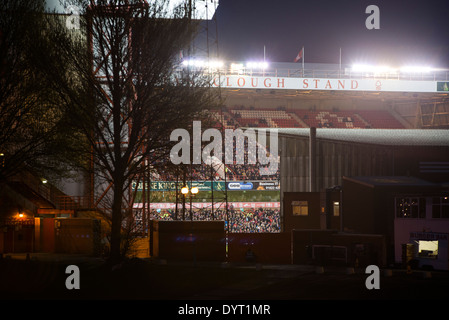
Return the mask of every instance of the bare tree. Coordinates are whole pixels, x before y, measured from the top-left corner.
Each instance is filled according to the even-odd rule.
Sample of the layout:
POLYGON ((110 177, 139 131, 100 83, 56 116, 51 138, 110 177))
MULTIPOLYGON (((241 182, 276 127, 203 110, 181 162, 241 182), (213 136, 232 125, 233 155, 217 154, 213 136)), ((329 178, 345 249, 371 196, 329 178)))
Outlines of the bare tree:
MULTIPOLYGON (((0 3, 0 182, 25 169, 30 169, 42 175, 64 172, 66 168, 63 157, 70 153, 69 149, 72 144, 73 133, 68 133, 64 124, 65 117, 58 100, 57 95, 49 84, 45 72, 34 64, 36 57, 36 47, 44 37, 41 32, 44 22, 44 1, 24 0, 5 0, 0 3)), ((73 159, 73 155, 68 157, 73 159)))
POLYGON ((84 133, 86 149, 83 154, 92 161, 92 173, 97 181, 104 181, 105 190, 101 196, 110 190, 111 236, 111 258, 114 262, 122 257, 121 236, 126 220, 132 212, 132 196, 128 197, 131 183, 150 170, 156 161, 167 157, 173 142, 169 138, 172 131, 177 128, 191 128, 193 119, 202 119, 205 115, 204 110, 216 104, 215 95, 209 85, 210 79, 201 74, 180 69, 179 52, 188 48, 196 30, 196 24, 190 18, 191 9, 187 3, 172 11, 161 2, 115 0, 111 1, 79 1, 74 4, 80 9, 80 28, 76 36, 65 29, 64 22, 53 19, 50 25, 51 52, 41 56, 48 69, 71 117, 73 129, 84 133), (70 75, 58 73, 58 65, 65 70, 71 69, 70 75))

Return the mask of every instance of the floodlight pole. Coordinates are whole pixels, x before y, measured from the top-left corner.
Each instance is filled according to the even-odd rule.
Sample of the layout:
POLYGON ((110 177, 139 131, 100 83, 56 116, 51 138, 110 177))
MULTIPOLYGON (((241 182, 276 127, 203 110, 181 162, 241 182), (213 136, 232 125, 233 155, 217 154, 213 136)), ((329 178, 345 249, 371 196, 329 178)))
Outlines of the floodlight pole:
MULTIPOLYGON (((185 203, 186 205, 185 201, 186 196, 187 195, 183 194, 183 202, 182 206, 183 204, 182 216, 182 220, 185 221, 185 208, 186 210, 185 203)), ((185 188, 186 184, 186 175, 185 168, 183 168, 183 185, 185 188)))

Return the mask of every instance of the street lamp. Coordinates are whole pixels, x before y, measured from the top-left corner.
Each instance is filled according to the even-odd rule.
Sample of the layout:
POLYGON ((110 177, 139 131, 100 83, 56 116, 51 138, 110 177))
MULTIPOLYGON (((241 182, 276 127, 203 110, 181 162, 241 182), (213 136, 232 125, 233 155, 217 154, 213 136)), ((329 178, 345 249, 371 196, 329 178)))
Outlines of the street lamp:
POLYGON ((193 220, 193 216, 192 203, 193 205, 192 201, 192 197, 196 195, 198 192, 199 191, 197 187, 192 187, 190 191, 190 217, 192 222, 193 220))
POLYGON ((190 199, 190 209, 191 227, 191 233, 193 248, 193 262, 195 267, 196 265, 196 244, 194 239, 193 230, 193 219, 192 200, 192 196, 196 196, 194 195, 198 194, 199 190, 197 187, 192 187, 190 191, 191 192, 190 199))
POLYGON ((190 189, 186 186, 185 186, 181 188, 181 192, 183 195, 183 217, 185 216, 185 200, 188 194, 190 193, 189 198, 190 196, 190 214, 191 220, 193 220, 192 215, 192 196, 196 196, 194 195, 198 194, 199 190, 197 187, 193 187, 189 190, 190 189))
POLYGON ((189 190, 187 186, 184 186, 183 188, 182 186, 181 193, 185 196, 188 194, 189 190))
POLYGON ((190 209, 191 229, 191 234, 190 234, 193 246, 193 257, 194 265, 196 265, 196 255, 195 242, 193 236, 193 220, 192 199, 199 191, 198 187, 193 187, 189 190, 190 189, 186 186, 185 186, 181 188, 181 192, 183 195, 183 220, 185 220, 185 200, 188 194, 190 193, 189 198, 190 196, 190 209))
POLYGON ((189 191, 188 187, 186 186, 185 186, 181 188, 181 192, 183 195, 183 210, 182 214, 183 216, 183 220, 185 220, 185 203, 186 197, 189 191))

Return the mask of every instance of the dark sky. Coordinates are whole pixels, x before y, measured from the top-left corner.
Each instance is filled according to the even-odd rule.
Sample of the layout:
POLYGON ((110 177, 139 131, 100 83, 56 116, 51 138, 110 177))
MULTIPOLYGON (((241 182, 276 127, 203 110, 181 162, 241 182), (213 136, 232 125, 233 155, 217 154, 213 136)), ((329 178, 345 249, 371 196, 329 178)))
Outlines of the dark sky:
POLYGON ((216 16, 218 34, 219 56, 225 60, 246 61, 252 59, 263 59, 265 45, 267 60, 275 62, 292 62, 303 45, 305 49, 305 62, 326 63, 339 63, 340 51, 341 47, 343 64, 361 63, 386 64, 391 66, 408 65, 429 65, 435 67, 449 67, 449 0, 368 0, 344 0, 326 1, 280 0, 276 1, 258 0, 220 0, 216 16), (368 30, 365 26, 365 20, 370 16, 364 10, 371 4, 378 5, 380 12, 380 30, 368 30))

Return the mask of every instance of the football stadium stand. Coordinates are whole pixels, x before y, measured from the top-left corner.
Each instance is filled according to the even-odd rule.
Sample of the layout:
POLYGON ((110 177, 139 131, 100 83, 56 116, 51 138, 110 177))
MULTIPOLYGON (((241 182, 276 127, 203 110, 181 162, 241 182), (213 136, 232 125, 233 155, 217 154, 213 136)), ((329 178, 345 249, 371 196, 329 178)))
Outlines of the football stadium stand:
POLYGON ((405 129, 404 125, 392 114, 386 110, 347 110, 343 111, 329 110, 317 110, 289 109, 283 110, 259 108, 259 109, 240 107, 232 106, 234 107, 224 107, 221 113, 216 111, 212 112, 215 117, 222 125, 226 129, 241 127, 268 128, 307 128, 311 127, 324 128, 362 128, 385 129, 405 129))

